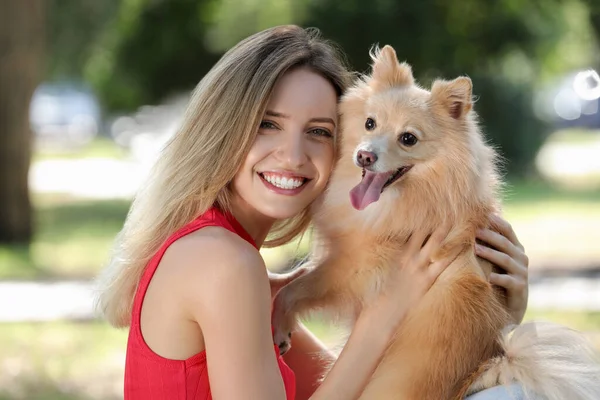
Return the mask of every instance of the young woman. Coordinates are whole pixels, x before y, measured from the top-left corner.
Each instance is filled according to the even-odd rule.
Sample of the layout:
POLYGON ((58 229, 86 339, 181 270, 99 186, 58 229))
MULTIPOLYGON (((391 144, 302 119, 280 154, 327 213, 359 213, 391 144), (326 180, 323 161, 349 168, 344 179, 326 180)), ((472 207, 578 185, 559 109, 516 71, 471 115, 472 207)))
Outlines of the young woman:
MULTIPOLYGON (((429 232, 417 232, 411 240, 411 250, 399 260, 394 292, 387 293, 362 312, 341 354, 321 384, 318 379, 333 356, 304 326, 294 333, 292 349, 281 358, 273 342, 270 321, 272 296, 295 276, 269 276, 259 252, 260 247, 286 244, 308 226, 307 207, 323 192, 334 164, 338 129, 336 104, 351 78, 333 47, 312 31, 293 26, 271 28, 247 38, 230 50, 198 84, 181 128, 165 148, 146 185, 138 192, 117 242, 114 257, 101 282, 99 306, 106 319, 116 327, 129 327, 125 376, 125 399, 353 399, 359 396, 395 331, 410 308, 415 306, 450 260, 430 264, 430 257, 444 239, 448 227, 441 227, 422 245, 429 232)), ((497 219, 501 235, 486 230, 479 236, 497 250, 481 246, 479 254, 506 269, 509 274, 493 276, 494 282, 506 288, 509 294, 509 306, 517 321, 523 317, 527 298, 527 260, 507 222, 497 219)))

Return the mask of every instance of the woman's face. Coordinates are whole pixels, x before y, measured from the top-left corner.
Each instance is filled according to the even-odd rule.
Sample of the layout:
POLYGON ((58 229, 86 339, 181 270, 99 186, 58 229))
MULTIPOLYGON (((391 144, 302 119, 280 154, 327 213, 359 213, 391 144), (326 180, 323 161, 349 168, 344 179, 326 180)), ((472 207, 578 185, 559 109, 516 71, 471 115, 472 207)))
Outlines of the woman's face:
POLYGON ((337 128, 337 97, 334 87, 323 77, 307 68, 298 68, 287 72, 277 82, 260 125, 258 135, 245 161, 233 180, 233 193, 244 203, 266 217, 280 219, 292 217, 304 209, 324 190, 334 163, 334 138, 337 128))

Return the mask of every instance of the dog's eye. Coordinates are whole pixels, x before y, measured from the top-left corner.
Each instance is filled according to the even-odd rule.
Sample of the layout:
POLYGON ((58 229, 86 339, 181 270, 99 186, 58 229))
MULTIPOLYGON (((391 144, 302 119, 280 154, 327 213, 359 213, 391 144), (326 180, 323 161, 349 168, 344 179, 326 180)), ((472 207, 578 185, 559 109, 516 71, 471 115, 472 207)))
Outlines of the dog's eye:
POLYGON ((376 126, 376 125, 375 121, 371 118, 367 118, 365 124, 365 126, 366 130, 370 131, 374 129, 376 126))
POLYGON ((406 146, 414 146, 418 141, 417 137, 410 133, 406 132, 402 134, 401 133, 400 139, 399 137, 401 143, 406 146))

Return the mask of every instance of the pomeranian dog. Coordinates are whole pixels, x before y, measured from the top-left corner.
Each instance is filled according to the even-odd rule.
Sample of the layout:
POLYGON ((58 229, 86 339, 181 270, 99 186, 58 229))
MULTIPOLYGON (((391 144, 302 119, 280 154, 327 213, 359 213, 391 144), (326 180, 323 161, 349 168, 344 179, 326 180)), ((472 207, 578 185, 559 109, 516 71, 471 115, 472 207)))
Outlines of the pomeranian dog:
POLYGON ((358 80, 340 101, 341 131, 340 156, 325 193, 312 209, 315 233, 309 264, 310 270, 280 291, 274 302, 273 322, 276 342, 285 351, 298 317, 317 309, 329 310, 335 316, 354 321, 363 306, 385 287, 386 278, 398 264, 398 254, 416 229, 433 230, 443 224, 451 224, 452 228, 436 259, 452 254, 460 254, 440 276, 416 308, 407 316, 360 399, 442 400, 456 399, 498 384, 521 383, 527 396, 539 396, 551 400, 600 400, 600 375, 593 348, 582 335, 564 327, 548 323, 528 323, 511 327, 503 294, 487 282, 492 266, 474 254, 476 229, 490 226, 489 218, 492 213, 500 213, 499 196, 501 180, 497 171, 497 154, 484 140, 473 109, 471 79, 462 76, 451 81, 435 80, 429 92, 415 84, 410 65, 399 62, 393 47, 372 51, 372 73, 358 80))

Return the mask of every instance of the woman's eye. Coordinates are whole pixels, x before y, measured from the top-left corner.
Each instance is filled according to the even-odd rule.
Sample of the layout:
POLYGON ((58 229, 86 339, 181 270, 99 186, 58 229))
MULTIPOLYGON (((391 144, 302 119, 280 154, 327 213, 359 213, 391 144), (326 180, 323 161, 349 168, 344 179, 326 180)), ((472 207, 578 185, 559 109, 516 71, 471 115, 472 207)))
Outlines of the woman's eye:
POLYGON ((272 122, 268 121, 261 121, 260 125, 260 129, 275 129, 277 128, 272 122))
POLYGON ((317 136, 326 137, 333 137, 333 135, 328 130, 320 128, 317 128, 310 131, 313 134, 317 136))

